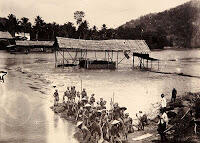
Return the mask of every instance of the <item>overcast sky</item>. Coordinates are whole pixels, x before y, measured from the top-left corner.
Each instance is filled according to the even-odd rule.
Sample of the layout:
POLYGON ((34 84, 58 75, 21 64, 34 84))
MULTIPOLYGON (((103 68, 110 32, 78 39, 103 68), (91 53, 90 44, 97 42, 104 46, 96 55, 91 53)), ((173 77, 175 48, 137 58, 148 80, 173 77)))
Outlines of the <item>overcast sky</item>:
POLYGON ((102 24, 106 24, 108 28, 109 27, 115 28, 133 19, 135 19, 143 15, 150 13, 159 12, 171 8, 189 1, 190 0, 0 0, 0 17, 7 17, 11 13, 15 14, 19 18, 24 17, 28 17, 33 23, 35 16, 39 15, 47 22, 55 22, 61 24, 69 21, 74 22, 73 13, 78 10, 83 10, 87 16, 85 18, 87 19, 91 27, 94 25, 101 27, 102 24))

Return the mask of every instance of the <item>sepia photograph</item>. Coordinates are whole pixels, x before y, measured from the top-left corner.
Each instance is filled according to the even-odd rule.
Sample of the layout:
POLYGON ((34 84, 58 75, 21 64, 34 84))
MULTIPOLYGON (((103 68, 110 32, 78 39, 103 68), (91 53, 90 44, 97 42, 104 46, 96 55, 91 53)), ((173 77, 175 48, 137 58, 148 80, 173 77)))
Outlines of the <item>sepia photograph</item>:
POLYGON ((0 0, 0 143, 200 143, 200 0, 0 0))

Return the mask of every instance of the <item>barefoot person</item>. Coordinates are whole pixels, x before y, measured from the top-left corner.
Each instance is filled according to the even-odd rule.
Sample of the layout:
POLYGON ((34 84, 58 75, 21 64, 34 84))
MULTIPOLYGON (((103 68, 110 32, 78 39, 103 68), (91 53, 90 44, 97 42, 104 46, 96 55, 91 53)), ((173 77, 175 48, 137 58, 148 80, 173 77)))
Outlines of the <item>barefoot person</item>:
POLYGON ((167 141, 165 130, 166 130, 168 123, 169 119, 168 121, 168 117, 165 111, 166 110, 161 109, 161 115, 158 115, 159 120, 158 125, 158 129, 157 130, 160 135, 161 139, 161 142, 167 141))
POLYGON ((54 96, 54 106, 57 106, 59 101, 59 97, 58 90, 56 89, 53 96, 54 96))
POLYGON ((165 95, 163 94, 161 94, 161 110, 165 110, 166 112, 166 104, 167 106, 165 95))
POLYGON ((177 92, 178 91, 174 88, 173 87, 172 93, 171 102, 174 103, 175 103, 177 92))

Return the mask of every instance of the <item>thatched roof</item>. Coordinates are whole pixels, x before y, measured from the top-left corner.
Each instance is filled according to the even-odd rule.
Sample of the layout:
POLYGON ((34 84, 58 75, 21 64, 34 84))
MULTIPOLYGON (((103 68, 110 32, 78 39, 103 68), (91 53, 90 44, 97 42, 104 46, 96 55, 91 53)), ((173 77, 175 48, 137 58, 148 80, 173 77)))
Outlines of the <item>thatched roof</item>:
POLYGON ((0 39, 12 39, 13 38, 9 32, 4 32, 0 31, 0 39))
POLYGON ((55 41, 31 41, 25 40, 26 41, 21 41, 17 40, 19 41, 16 40, 16 45, 19 46, 53 46, 54 42, 55 41))
POLYGON ((86 50, 105 51, 120 51, 127 50, 138 53, 149 53, 150 51, 149 47, 148 46, 144 40, 86 40, 74 39, 59 37, 57 37, 57 41, 58 41, 59 48, 72 49, 86 50))

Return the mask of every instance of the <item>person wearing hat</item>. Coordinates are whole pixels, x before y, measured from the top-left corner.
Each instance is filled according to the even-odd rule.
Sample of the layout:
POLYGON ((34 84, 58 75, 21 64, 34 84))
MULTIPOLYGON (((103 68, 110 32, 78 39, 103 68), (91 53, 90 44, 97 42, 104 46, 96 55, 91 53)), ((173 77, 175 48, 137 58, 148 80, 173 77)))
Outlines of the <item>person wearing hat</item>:
POLYGON ((96 117, 95 118, 91 124, 89 128, 91 133, 91 140, 89 141, 94 142, 98 142, 100 140, 101 136, 101 128, 99 124, 99 119, 100 118, 96 117))
POLYGON ((95 98, 94 95, 96 94, 92 94, 90 98, 90 103, 93 107, 95 102, 95 98))
POLYGON ((71 100, 70 88, 68 86, 67 89, 65 93, 65 94, 68 99, 68 101, 72 101, 71 100))
POLYGON ((125 107, 120 107, 120 118, 123 120, 125 118, 125 114, 123 113, 128 109, 125 107))
POLYGON ((59 97, 58 90, 56 89, 53 96, 54 96, 54 106, 57 106, 59 101, 59 97))
POLYGON ((111 138, 111 142, 114 143, 118 141, 120 141, 119 127, 119 125, 120 121, 116 120, 114 120, 111 122, 111 126, 110 133, 111 137, 109 138, 111 138))
POLYGON ((76 93, 75 86, 73 86, 72 85, 71 90, 72 101, 75 101, 76 95, 76 93))
POLYGON ((144 130, 145 122, 147 125, 147 118, 146 113, 145 115, 142 111, 138 111, 140 112, 136 114, 137 119, 138 117, 139 122, 138 126, 138 130, 144 130))
POLYGON ((64 92, 63 99, 63 103, 67 102, 66 101, 65 97, 66 98, 69 100, 69 97, 68 99, 70 92, 69 94, 69 90, 67 90, 64 92))
POLYGON ((118 104, 119 103, 116 103, 112 106, 114 106, 113 113, 113 119, 117 119, 116 120, 120 117, 120 108, 118 104))
POLYGON ((90 131, 89 130, 84 124, 84 123, 80 121, 80 122, 77 123, 78 130, 79 128, 82 134, 83 138, 83 139, 82 143, 88 143, 90 141, 91 135, 90 131))
POLYGON ((84 106, 88 103, 88 99, 85 97, 81 99, 82 105, 84 106))
POLYGON ((83 88, 83 91, 81 93, 82 98, 83 98, 87 97, 87 93, 85 88, 83 88))
POLYGON ((101 110, 102 109, 106 109, 106 105, 105 107, 106 104, 106 101, 104 100, 102 99, 104 98, 100 98, 100 102, 99 102, 101 110))
POLYGON ((129 113, 125 113, 125 116, 124 123, 127 128, 128 133, 133 133, 134 131, 132 123, 133 123, 133 119, 129 116, 129 113))
POLYGON ((166 106, 167 104, 166 99, 164 94, 161 94, 161 109, 165 110, 166 112, 166 106))

